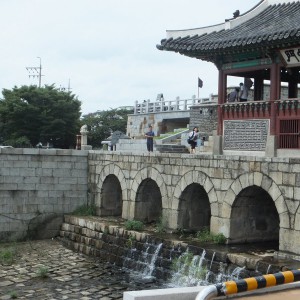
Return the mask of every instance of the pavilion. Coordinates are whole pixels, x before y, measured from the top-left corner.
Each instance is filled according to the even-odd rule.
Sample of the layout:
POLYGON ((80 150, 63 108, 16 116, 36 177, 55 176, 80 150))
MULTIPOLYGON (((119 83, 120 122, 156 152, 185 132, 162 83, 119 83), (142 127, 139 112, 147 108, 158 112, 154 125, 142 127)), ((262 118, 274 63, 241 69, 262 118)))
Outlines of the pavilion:
POLYGON ((300 0, 295 1, 281 0, 262 0, 253 8, 241 15, 237 9, 231 19, 226 19, 224 23, 206 27, 184 30, 167 30, 167 37, 156 47, 160 50, 177 52, 190 57, 212 62, 218 68, 218 124, 217 133, 214 137, 214 154, 242 152, 268 156, 300 156, 300 106, 298 94, 300 79, 300 0), (253 92, 254 97, 246 102, 227 102, 227 76, 245 77, 244 87, 249 81, 254 83, 253 92), (283 95, 281 86, 287 86, 288 93, 283 95), (264 88, 266 82, 271 86, 267 94, 264 88))

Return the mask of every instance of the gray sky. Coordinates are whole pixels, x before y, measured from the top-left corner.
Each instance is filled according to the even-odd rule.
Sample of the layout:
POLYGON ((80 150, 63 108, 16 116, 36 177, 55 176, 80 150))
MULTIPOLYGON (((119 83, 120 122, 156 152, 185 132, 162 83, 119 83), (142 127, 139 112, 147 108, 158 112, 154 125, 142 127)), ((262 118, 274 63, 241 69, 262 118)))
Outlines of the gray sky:
POLYGON ((0 89, 11 89, 15 86, 38 84, 38 79, 29 79, 29 74, 25 67, 39 66, 39 56, 42 62, 42 85, 47 84, 68 88, 69 80, 72 91, 82 103, 82 114, 133 104, 136 100, 141 101, 145 99, 155 100, 158 93, 163 93, 166 100, 173 100, 178 96, 184 100, 198 94, 197 80, 199 76, 205 84, 200 91, 200 97, 207 97, 211 93, 217 93, 217 70, 213 64, 186 57, 177 53, 160 51, 155 47, 166 35, 166 29, 186 29, 207 26, 223 22, 227 18, 231 18, 237 9, 244 13, 261 1, 257 0, 185 0, 21 0, 0 0, 0 38, 2 46, 0 47, 1 65, 0 89))

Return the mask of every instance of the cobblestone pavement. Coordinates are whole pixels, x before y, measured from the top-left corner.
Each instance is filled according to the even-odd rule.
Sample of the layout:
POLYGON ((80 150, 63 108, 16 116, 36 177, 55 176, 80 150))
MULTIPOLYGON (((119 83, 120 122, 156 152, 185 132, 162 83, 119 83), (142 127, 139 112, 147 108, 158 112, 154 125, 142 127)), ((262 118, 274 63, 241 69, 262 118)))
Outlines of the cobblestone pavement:
POLYGON ((64 247, 56 240, 45 240, 43 241, 37 241, 21 243, 17 243, 13 245, 8 245, 0 244, 0 300, 10 299, 14 298, 21 299, 49 299, 53 300, 70 299, 79 299, 83 300, 96 299, 106 300, 119 299, 123 299, 123 291, 155 288, 154 284, 127 282, 128 274, 112 265, 105 262, 99 262, 99 260, 76 253, 64 247), (9 262, 9 254, 13 252, 13 263, 9 262))

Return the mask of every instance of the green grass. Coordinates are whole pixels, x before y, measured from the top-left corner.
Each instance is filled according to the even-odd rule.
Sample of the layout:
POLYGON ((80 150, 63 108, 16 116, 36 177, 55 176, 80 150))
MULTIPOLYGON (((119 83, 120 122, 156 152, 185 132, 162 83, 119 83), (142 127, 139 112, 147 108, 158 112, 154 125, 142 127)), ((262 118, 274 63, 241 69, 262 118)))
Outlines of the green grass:
POLYGON ((40 266, 37 271, 36 273, 37 277, 41 278, 43 279, 48 277, 49 275, 49 271, 47 267, 45 266, 40 266))
POLYGON ((167 222, 166 217, 165 219, 162 215, 156 223, 156 227, 155 225, 156 232, 161 233, 162 233, 166 232, 167 224, 167 222))
POLYGON ((10 265, 14 262, 16 254, 16 248, 13 246, 5 248, 1 249, 0 250, 0 264, 5 265, 10 265))
POLYGON ((212 242, 218 244, 225 244, 227 239, 226 238, 222 233, 216 234, 214 234, 210 233, 209 229, 205 227, 206 228, 204 228, 196 233, 196 239, 201 242, 212 242))
POLYGON ((144 226, 143 222, 135 220, 127 220, 124 225, 127 231, 128 230, 134 230, 139 231, 143 230, 144 226))
POLYGON ((76 209, 74 210, 72 214, 74 215, 83 216, 95 216, 96 214, 96 207, 92 205, 91 206, 87 205, 83 205, 81 206, 80 206, 76 209))
POLYGON ((135 237, 131 235, 130 235, 127 240, 126 243, 127 248, 133 248, 133 244, 135 240, 135 237))
POLYGON ((18 296, 16 291, 11 291, 9 294, 10 298, 12 299, 16 299, 18 296))

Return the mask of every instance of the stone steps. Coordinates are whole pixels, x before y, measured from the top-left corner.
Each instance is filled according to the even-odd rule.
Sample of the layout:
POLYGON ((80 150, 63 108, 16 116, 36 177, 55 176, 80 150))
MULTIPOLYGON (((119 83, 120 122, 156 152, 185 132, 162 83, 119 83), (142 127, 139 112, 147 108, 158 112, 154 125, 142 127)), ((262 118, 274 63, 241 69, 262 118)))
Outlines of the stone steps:
POLYGON ((160 152, 161 153, 189 153, 189 151, 184 145, 176 144, 163 144, 161 145, 156 145, 156 150, 160 152))

